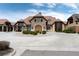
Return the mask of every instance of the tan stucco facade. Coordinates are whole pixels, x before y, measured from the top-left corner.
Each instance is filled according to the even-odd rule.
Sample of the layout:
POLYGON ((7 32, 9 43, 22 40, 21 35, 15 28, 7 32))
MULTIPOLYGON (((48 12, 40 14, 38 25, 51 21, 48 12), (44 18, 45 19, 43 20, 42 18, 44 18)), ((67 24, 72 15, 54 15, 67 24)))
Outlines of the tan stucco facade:
POLYGON ((40 25, 42 27, 42 31, 46 31, 46 20, 44 19, 43 18, 39 19, 40 18, 34 18, 31 22, 31 31, 35 31, 35 27, 38 25, 40 25), (42 22, 41 21, 41 20, 42 19, 42 22), (36 23, 35 21, 36 19, 36 23))

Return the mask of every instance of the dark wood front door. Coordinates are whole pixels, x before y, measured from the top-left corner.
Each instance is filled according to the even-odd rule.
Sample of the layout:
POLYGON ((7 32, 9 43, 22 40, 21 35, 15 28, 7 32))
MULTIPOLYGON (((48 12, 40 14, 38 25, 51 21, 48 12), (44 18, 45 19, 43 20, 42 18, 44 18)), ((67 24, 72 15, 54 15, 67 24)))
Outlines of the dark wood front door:
POLYGON ((55 22, 55 31, 57 32, 61 32, 62 30, 62 22, 55 22))

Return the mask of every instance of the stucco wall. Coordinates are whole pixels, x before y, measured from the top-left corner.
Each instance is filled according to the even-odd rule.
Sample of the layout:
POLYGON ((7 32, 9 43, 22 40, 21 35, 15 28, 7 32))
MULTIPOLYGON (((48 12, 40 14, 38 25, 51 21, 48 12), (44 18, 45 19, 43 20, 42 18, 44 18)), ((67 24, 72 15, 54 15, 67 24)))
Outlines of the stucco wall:
POLYGON ((41 25, 42 27, 42 31, 46 31, 46 20, 42 18, 43 21, 41 23, 41 19, 37 18, 35 18, 34 18, 31 22, 31 31, 35 31, 35 26, 37 25, 41 25), (35 19, 36 19, 36 21, 35 23, 35 19), (37 22, 38 21, 39 19, 39 22, 37 22))
POLYGON ((77 25, 76 22, 73 22, 73 23, 67 25, 67 27, 78 26, 79 26, 79 21, 77 25))

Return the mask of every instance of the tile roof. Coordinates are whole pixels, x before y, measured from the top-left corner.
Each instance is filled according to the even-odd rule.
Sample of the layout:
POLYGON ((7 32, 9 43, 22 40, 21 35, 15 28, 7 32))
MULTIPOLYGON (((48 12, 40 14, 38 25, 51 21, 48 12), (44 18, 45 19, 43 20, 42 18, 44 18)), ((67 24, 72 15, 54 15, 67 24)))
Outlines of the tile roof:
POLYGON ((70 16, 67 20, 69 20, 71 17, 72 19, 71 20, 74 19, 72 20, 79 21, 79 14, 74 14, 70 16))
POLYGON ((0 24, 6 24, 4 23, 9 21, 7 19, 0 19, 0 24))
POLYGON ((30 16, 26 18, 25 17, 24 21, 27 25, 31 24, 30 21, 31 20, 33 16, 30 16))
POLYGON ((56 20, 56 18, 51 16, 43 16, 47 19, 48 23, 49 24, 53 24, 56 20))
MULTIPOLYGON (((48 24, 51 24, 55 22, 56 20, 56 18, 51 16, 44 16, 44 17, 48 22, 48 24)), ((28 25, 31 24, 30 21, 33 17, 34 16, 30 16, 25 19, 24 18, 24 22, 28 25)))
POLYGON ((48 24, 52 24, 57 21, 61 21, 59 18, 59 20, 54 17, 50 16, 45 16, 44 17, 40 11, 39 13, 33 16, 30 16, 24 19, 24 21, 27 25, 31 24, 30 21, 33 17, 43 16, 47 21, 48 21, 48 24))

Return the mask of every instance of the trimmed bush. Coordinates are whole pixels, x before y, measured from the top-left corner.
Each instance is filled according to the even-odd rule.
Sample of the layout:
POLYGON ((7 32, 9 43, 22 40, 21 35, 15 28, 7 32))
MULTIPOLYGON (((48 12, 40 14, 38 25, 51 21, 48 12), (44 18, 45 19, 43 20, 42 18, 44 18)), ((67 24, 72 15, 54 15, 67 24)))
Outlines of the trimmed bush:
POLYGON ((30 34, 30 31, 25 31, 24 29, 23 34, 30 34))
POLYGON ((36 35, 39 33, 42 34, 46 34, 46 31, 38 32, 40 31, 31 31, 25 30, 21 33, 25 34, 29 34, 36 35))
POLYGON ((79 35, 79 32, 78 33, 79 35))
POLYGON ((25 30, 24 29, 23 34, 28 34, 37 35, 37 32, 33 31, 29 31, 25 30))
POLYGON ((69 28, 64 30, 63 32, 68 33, 75 33, 74 29, 71 27, 69 28))
POLYGON ((42 31, 42 34, 46 34, 46 31, 42 31))
POLYGON ((38 33, 34 31, 30 31, 30 34, 35 35, 39 34, 38 33))

